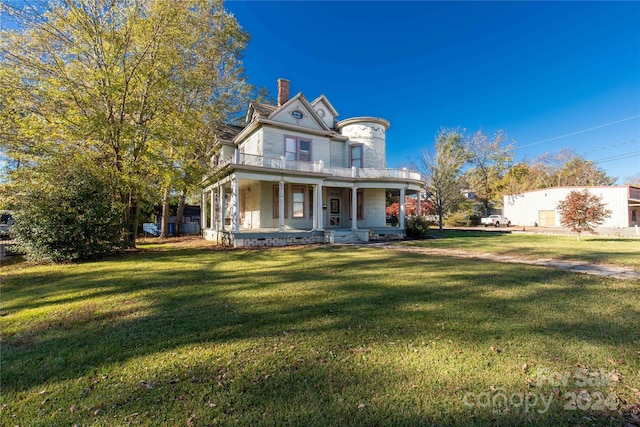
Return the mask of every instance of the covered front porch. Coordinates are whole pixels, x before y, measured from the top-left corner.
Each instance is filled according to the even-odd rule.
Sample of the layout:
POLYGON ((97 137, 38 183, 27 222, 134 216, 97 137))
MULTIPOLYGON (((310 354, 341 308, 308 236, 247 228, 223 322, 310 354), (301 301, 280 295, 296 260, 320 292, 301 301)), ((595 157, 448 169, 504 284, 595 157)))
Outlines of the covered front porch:
POLYGON ((254 173, 243 171, 237 171, 207 187, 203 193, 202 202, 203 237, 223 245, 234 246, 282 246, 300 244, 333 243, 350 243, 403 238, 405 234, 405 196, 417 193, 418 189, 404 183, 363 180, 329 178, 320 174, 299 176, 295 175, 254 173), (386 194, 398 194, 400 202, 399 222, 395 228, 386 225, 386 194))

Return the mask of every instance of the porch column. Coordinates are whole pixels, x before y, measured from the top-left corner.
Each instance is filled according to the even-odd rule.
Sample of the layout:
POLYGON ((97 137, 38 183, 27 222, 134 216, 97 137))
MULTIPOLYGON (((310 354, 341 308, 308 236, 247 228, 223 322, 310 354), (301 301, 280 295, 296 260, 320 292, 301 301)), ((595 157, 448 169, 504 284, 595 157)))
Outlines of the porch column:
POLYGON ((207 207, 206 203, 207 201, 206 196, 206 192, 204 191, 202 192, 201 211, 201 227, 203 231, 206 227, 207 223, 207 207))
POLYGON ((211 224, 210 229, 215 229, 216 228, 218 224, 216 224, 216 210, 215 212, 216 206, 216 195, 215 191, 211 190, 211 217, 209 220, 211 224))
POLYGON ((405 200, 406 194, 406 190, 404 187, 400 189, 399 212, 399 223, 400 229, 405 229, 405 223, 406 217, 405 219, 406 211, 405 200))
POLYGON ((225 212, 226 208, 225 206, 224 189, 222 185, 220 185, 218 189, 219 199, 220 224, 219 228, 220 232, 225 230, 225 212))
POLYGON ((417 194, 417 213, 418 217, 420 217, 422 216, 421 209, 421 194, 420 190, 417 194))
POLYGON ((351 230, 353 231, 358 231, 357 224, 357 185, 353 185, 352 189, 351 206, 352 225, 351 230))
POLYGON ((284 181, 279 182, 278 196, 279 206, 278 204, 279 232, 284 232, 285 220, 284 222, 285 202, 284 198, 285 196, 285 185, 284 181))
POLYGON ((324 231, 324 225, 323 227, 324 222, 323 215, 323 188, 322 184, 318 184, 315 188, 317 192, 317 197, 315 202, 316 210, 316 219, 317 223, 316 230, 320 231, 324 231))
POLYGON ((311 213, 312 221, 312 230, 317 230, 318 222, 317 210, 318 198, 318 186, 314 184, 313 188, 312 201, 313 209, 311 213))
POLYGON ((239 196, 238 179, 234 177, 231 182, 232 186, 231 190, 232 190, 231 196, 232 200, 232 228, 233 232, 239 232, 239 196))

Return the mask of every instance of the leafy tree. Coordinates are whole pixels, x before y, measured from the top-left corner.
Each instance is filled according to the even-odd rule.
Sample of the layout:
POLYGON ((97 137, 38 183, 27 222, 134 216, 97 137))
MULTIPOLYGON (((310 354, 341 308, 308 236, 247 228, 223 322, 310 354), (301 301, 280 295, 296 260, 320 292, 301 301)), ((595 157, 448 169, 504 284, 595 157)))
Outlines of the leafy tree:
POLYGON ((530 162, 523 161, 510 170, 503 185, 503 194, 516 194, 523 191, 562 186, 603 186, 615 184, 615 179, 609 176, 592 161, 588 160, 569 149, 562 149, 555 153, 546 153, 530 162), (512 186, 514 178, 520 183, 516 186, 512 186))
POLYGON ((577 239, 579 242, 581 233, 587 231, 594 234, 595 227, 603 223, 605 219, 611 216, 611 210, 606 209, 606 205, 602 203, 602 198, 592 194, 586 189, 579 191, 575 190, 570 192, 565 199, 558 203, 557 208, 561 214, 561 224, 577 234, 577 239))
POLYGON ((535 173, 530 164, 525 159, 511 167, 498 183, 497 188, 501 195, 505 196, 518 194, 533 189, 532 177, 533 177, 535 173))
MULTIPOLYGON (((412 197, 405 197, 405 211, 406 215, 418 215, 418 208, 417 199, 412 197)), ((432 214, 436 212, 434 203, 429 200, 424 200, 424 198, 421 202, 421 209, 420 216, 432 214)), ((386 216, 398 216, 400 211, 399 202, 393 202, 386 207, 386 216)))
POLYGON ((0 37, 0 110, 2 150, 11 167, 8 179, 15 182, 17 170, 36 172, 44 162, 64 162, 63 152, 79 149, 95 154, 99 166, 114 178, 113 188, 119 199, 123 244, 134 247, 141 202, 158 197, 162 188, 191 188, 200 177, 210 140, 212 123, 226 120, 234 106, 247 92, 248 88, 239 59, 248 38, 233 16, 224 11, 222 0, 61 0, 56 2, 42 2, 21 9, 7 0, 1 6, 22 21, 20 31, 4 31, 0 37), (193 173, 186 173, 194 161, 196 166, 193 173))
POLYGON ((65 164, 47 164, 40 168, 37 174, 31 175, 36 181, 19 197, 11 234, 15 237, 18 250, 24 253, 29 260, 40 261, 69 261, 85 259, 113 252, 121 248, 120 223, 120 214, 112 187, 112 179, 88 162, 70 158, 65 164))
POLYGON ((444 214, 455 209, 463 197, 460 191, 462 186, 461 181, 462 169, 467 159, 463 143, 463 132, 453 129, 442 129, 435 139, 434 153, 423 151, 420 165, 415 165, 426 178, 427 183, 426 188, 434 205, 439 218, 439 230, 442 230, 444 214))
POLYGON ((492 203, 501 204, 500 182, 512 166, 513 152, 514 141, 509 141, 505 131, 497 131, 491 139, 481 131, 477 131, 471 138, 467 138, 465 147, 469 160, 470 168, 466 173, 465 178, 482 204, 483 215, 487 215, 492 203))

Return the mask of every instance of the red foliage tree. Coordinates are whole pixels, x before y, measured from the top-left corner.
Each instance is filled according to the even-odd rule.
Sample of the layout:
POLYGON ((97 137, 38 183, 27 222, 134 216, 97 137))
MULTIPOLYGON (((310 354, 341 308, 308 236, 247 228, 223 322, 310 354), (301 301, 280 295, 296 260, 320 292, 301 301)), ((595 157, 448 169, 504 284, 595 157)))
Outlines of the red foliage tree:
MULTIPOLYGON (((416 198, 411 197, 405 199, 405 209, 406 215, 416 215, 418 210, 416 198)), ((422 215, 432 215, 436 213, 435 205, 429 200, 422 200, 421 207, 422 215)), ((386 214, 388 217, 395 216, 399 216, 399 202, 395 202, 386 207, 386 214)))
POLYGON ((557 208, 561 214, 561 225, 567 227, 572 231, 577 233, 577 240, 579 241, 582 232, 587 231, 593 234, 597 226, 603 223, 605 219, 611 216, 612 211, 605 208, 606 205, 602 203, 602 198, 592 194, 586 189, 579 191, 571 191, 566 198, 558 203, 557 208))

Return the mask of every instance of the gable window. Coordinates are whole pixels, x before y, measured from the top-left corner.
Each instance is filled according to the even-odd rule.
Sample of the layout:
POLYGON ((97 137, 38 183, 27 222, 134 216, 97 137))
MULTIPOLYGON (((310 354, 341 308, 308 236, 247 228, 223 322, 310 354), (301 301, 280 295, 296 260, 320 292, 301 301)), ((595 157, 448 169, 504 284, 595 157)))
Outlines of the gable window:
POLYGON ((349 150, 350 167, 363 168, 363 144, 354 144, 349 146, 349 150))
POLYGON ((296 137, 290 137, 285 137, 285 142, 284 153, 286 160, 311 161, 311 140, 304 139, 296 137))
MULTIPOLYGON (((356 204, 357 214, 357 220, 363 220, 364 218, 363 194, 363 190, 357 190, 356 198, 357 198, 356 204)), ((352 211, 351 202, 349 202, 349 219, 352 219, 352 211)), ((351 200, 352 194, 352 190, 350 190, 349 193, 349 200, 351 200)))
POLYGON ((304 218, 305 216, 306 188, 303 186, 292 186, 292 193, 293 197, 292 202, 292 218, 304 218))

